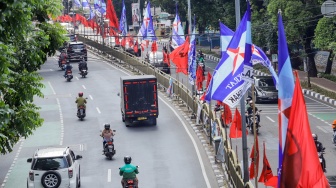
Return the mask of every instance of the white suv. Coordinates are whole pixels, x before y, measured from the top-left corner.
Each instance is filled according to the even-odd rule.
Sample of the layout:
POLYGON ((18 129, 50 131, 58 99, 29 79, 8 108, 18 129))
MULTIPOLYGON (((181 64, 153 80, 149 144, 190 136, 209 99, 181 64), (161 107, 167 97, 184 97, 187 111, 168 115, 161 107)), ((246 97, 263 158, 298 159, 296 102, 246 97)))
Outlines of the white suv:
POLYGON ((27 188, 40 188, 38 187, 47 188, 58 188, 63 187, 72 188, 76 188, 80 187, 80 166, 77 160, 82 158, 82 156, 78 155, 75 156, 74 152, 68 147, 64 148, 54 148, 38 149, 32 158, 27 159, 27 162, 31 162, 31 166, 27 180, 27 188))

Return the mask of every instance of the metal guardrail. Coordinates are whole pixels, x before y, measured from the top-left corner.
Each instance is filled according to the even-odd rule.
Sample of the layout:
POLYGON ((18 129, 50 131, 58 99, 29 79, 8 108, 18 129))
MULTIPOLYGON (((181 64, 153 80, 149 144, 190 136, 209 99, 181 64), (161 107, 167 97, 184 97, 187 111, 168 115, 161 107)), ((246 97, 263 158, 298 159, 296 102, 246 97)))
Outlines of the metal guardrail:
POLYGON ((107 46, 102 44, 97 41, 94 41, 88 38, 78 35, 78 39, 99 52, 99 53, 111 56, 124 62, 134 69, 136 69, 144 74, 156 76, 158 83, 164 88, 169 88, 169 80, 173 78, 173 90, 174 96, 188 107, 192 113, 198 116, 201 123, 205 132, 209 136, 214 133, 210 132, 209 126, 213 126, 211 122, 215 122, 215 130, 220 129, 220 137, 224 144, 224 163, 222 163, 223 170, 227 173, 228 179, 233 187, 242 188, 252 188, 254 187, 252 183, 248 182, 244 184, 243 177, 242 168, 239 162, 236 154, 232 148, 229 141, 226 137, 226 130, 223 125, 221 120, 217 118, 215 112, 211 109, 207 103, 202 104, 197 98, 193 96, 191 91, 183 84, 176 79, 169 75, 161 71, 145 61, 141 60, 129 53, 116 49, 111 46, 107 46), (199 114, 197 114, 199 104, 201 106, 201 110, 199 114))

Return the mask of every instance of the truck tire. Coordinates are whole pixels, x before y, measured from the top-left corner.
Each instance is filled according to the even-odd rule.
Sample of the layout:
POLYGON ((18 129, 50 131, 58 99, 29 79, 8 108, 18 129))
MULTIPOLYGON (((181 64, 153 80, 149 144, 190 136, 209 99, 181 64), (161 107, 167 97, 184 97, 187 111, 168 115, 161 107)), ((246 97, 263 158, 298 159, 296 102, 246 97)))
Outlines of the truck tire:
POLYGON ((153 125, 157 125, 157 119, 158 118, 154 117, 152 118, 151 119, 151 124, 153 125))

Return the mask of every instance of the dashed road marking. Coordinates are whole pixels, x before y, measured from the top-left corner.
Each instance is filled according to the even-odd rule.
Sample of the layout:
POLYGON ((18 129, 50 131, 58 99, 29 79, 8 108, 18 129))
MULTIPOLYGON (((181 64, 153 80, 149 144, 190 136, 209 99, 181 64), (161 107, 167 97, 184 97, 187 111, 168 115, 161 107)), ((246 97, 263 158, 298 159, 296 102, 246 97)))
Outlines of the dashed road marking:
POLYGON ((107 176, 107 182, 111 182, 111 169, 108 169, 107 176))
POLYGON ((321 126, 317 126, 317 128, 321 130, 322 132, 327 133, 329 132, 327 131, 323 128, 321 126))
POLYGON ((83 85, 81 86, 85 89, 87 88, 83 85))
POLYGON ((101 112, 99 108, 97 106, 96 108, 98 113, 100 114, 101 112))
POLYGON ((89 97, 92 101, 93 99, 93 98, 90 94, 89 97))
POLYGON ((76 76, 75 78, 78 80, 80 79, 76 76))
POLYGON ((270 120, 270 121, 274 123, 275 121, 268 116, 265 117, 270 120))

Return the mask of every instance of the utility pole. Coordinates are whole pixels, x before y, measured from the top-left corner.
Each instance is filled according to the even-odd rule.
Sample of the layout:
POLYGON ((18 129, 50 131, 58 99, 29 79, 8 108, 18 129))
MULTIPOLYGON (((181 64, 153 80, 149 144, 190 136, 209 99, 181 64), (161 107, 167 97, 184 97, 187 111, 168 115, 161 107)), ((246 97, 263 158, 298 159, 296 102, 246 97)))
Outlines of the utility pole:
MULTIPOLYGON (((244 174, 243 179, 244 183, 247 183, 249 180, 248 161, 248 158, 247 149, 248 151, 247 142, 246 128, 245 109, 245 95, 244 95, 241 100, 240 103, 241 110, 242 126, 242 138, 243 156, 243 172, 244 174)), ((236 28, 238 28, 241 19, 240 10, 240 0, 235 0, 235 6, 236 24, 236 28)))

